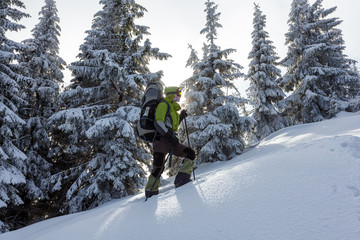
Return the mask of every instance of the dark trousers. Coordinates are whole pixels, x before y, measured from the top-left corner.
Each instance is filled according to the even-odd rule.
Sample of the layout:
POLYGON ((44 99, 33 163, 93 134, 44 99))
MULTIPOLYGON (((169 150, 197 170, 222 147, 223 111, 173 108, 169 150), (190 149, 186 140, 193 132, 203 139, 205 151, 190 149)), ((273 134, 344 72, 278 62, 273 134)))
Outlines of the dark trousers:
POLYGON ((154 159, 151 174, 155 177, 157 177, 161 175, 164 169, 163 165, 165 164, 165 157, 170 151, 171 147, 174 147, 173 148, 173 155, 180 157, 188 157, 188 147, 182 144, 178 144, 177 146, 172 146, 168 139, 164 137, 160 137, 160 139, 159 140, 155 140, 153 144, 153 155, 154 159))

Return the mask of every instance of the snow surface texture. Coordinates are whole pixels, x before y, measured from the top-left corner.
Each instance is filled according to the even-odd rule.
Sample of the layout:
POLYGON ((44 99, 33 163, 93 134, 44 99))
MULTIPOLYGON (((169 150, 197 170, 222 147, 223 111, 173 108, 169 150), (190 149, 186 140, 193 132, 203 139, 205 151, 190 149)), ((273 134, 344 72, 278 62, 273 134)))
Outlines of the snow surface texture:
POLYGON ((360 113, 351 114, 341 113, 337 118, 317 123, 291 127, 279 131, 262 141, 257 147, 246 152, 230 161, 202 165, 197 170, 197 180, 177 189, 172 188, 172 179, 165 179, 159 195, 144 202, 143 194, 112 201, 93 210, 47 220, 19 230, 0 235, 0 240, 72 240, 159 239, 198 239, 290 240, 360 240, 360 113))

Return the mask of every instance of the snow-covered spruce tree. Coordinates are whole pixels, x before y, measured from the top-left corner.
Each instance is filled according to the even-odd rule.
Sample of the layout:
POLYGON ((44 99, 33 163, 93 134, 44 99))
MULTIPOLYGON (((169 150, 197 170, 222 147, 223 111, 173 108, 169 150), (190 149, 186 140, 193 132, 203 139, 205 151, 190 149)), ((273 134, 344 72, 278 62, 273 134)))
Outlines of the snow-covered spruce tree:
MULTIPOLYGON (((317 0, 314 4, 310 6, 310 10, 308 16, 308 21, 309 26, 306 30, 308 31, 310 36, 308 44, 309 46, 305 51, 305 57, 309 59, 310 65, 310 70, 311 74, 317 77, 321 84, 316 83, 317 87, 321 90, 319 95, 325 94, 330 100, 331 106, 326 113, 320 109, 321 113, 309 114, 308 120, 314 119, 314 114, 317 122, 316 115, 321 115, 325 118, 330 118, 340 111, 345 110, 350 103, 358 94, 360 90, 360 82, 359 75, 351 69, 351 64, 355 61, 348 58, 343 52, 345 48, 341 30, 336 28, 342 21, 337 18, 326 18, 337 9, 335 7, 328 9, 323 9, 322 4, 323 0, 317 0)), ((311 112, 314 104, 309 100, 310 104, 306 104, 307 112, 311 112)), ((316 91, 311 89, 313 92, 317 93, 316 91)), ((324 103, 319 103, 320 106, 324 103)))
POLYGON ((354 73, 360 74, 360 71, 357 65, 357 61, 353 60, 352 60, 350 64, 351 71, 356 72, 354 73))
POLYGON ((30 16, 18 9, 24 8, 24 4, 20 1, 16 1, 0 0, 0 7, 1 11, 0 18, 0 137, 0 233, 16 228, 22 219, 22 212, 15 208, 24 203, 24 199, 21 198, 22 193, 27 190, 26 180, 25 175, 30 169, 26 162, 26 156, 22 148, 20 143, 23 138, 23 129, 26 124, 25 120, 21 119, 21 114, 26 107, 27 103, 24 95, 21 91, 22 87, 28 80, 17 72, 17 67, 12 62, 18 58, 15 51, 23 49, 23 45, 9 39, 5 36, 7 31, 18 31, 25 27, 17 23, 24 17, 30 16))
POLYGON ((67 109, 57 113, 51 117, 51 123, 54 127, 54 136, 64 152, 55 149, 54 153, 60 154, 64 161, 71 162, 60 162, 61 166, 51 180, 54 184, 52 191, 66 194, 66 199, 64 211, 73 212, 92 208, 106 201, 135 193, 142 187, 145 174, 143 167, 151 158, 143 143, 136 139, 134 127, 139 115, 140 100, 148 83, 154 81, 160 81, 163 72, 151 73, 148 67, 150 58, 165 59, 170 55, 162 53, 156 48, 152 48, 149 39, 144 40, 144 36, 148 35, 148 27, 135 24, 135 20, 143 16, 146 9, 132 0, 100 0, 103 7, 95 16, 91 30, 87 31, 87 36, 80 48, 81 52, 78 56, 79 61, 72 63, 69 67, 74 77, 71 84, 61 96, 66 105, 67 109))
POLYGON ((59 110, 57 99, 59 94, 60 86, 63 82, 63 75, 61 71, 64 69, 65 62, 58 56, 59 50, 59 43, 58 38, 60 35, 59 19, 57 15, 57 8, 54 0, 45 0, 45 4, 39 13, 39 22, 32 31, 32 38, 22 41, 27 47, 20 53, 21 57, 19 61, 20 69, 24 75, 32 79, 31 85, 26 86, 23 91, 27 93, 27 101, 30 103, 24 117, 27 122, 25 140, 22 144, 26 152, 28 165, 31 167, 27 173, 26 177, 28 185, 32 186, 26 197, 29 200, 25 203, 32 206, 30 211, 28 209, 29 221, 36 221, 35 217, 40 217, 48 210, 39 208, 49 207, 42 202, 48 198, 47 189, 48 180, 51 165, 47 156, 50 146, 50 140, 47 129, 47 119, 53 114, 59 110))
POLYGON ((322 0, 315 1, 314 5, 309 5, 308 1, 304 0, 294 0, 292 4, 289 22, 290 27, 289 31, 286 35, 286 42, 289 46, 287 56, 282 61, 282 65, 287 67, 287 72, 280 81, 280 85, 288 92, 292 91, 291 95, 279 103, 278 105, 288 116, 292 117, 295 123, 320 121, 332 117, 338 112, 346 108, 348 99, 353 97, 359 88, 359 80, 357 74, 350 70, 350 60, 342 53, 345 48, 341 30, 334 28, 342 22, 336 18, 325 18, 330 14, 334 12, 337 8, 323 9, 321 6, 322 0))
POLYGON ((314 24, 320 35, 315 35, 311 38, 310 47, 305 53, 306 55, 315 56, 318 61, 313 64, 311 70, 316 76, 324 81, 328 81, 331 91, 330 96, 336 105, 333 115, 340 110, 344 110, 344 105, 342 105, 341 101, 347 101, 356 97, 360 91, 360 81, 358 73, 352 69, 352 64, 357 61, 350 59, 343 53, 345 50, 345 42, 344 42, 341 29, 336 28, 343 22, 336 17, 330 18, 326 17, 336 11, 337 7, 326 9, 322 7, 323 0, 318 0, 310 7, 309 24, 314 24))
POLYGON ((278 104, 282 112, 291 118, 293 123, 302 121, 301 111, 302 111, 301 100, 302 101, 300 94, 297 93, 296 89, 299 89, 302 83, 300 76, 307 76, 305 74, 307 67, 302 60, 302 55, 305 48, 305 37, 303 27, 305 23, 309 7, 308 0, 292 0, 291 9, 288 22, 289 26, 289 31, 285 35, 288 48, 287 56, 280 63, 287 68, 285 75, 279 79, 280 86, 287 92, 295 91, 294 93, 278 104))
MULTIPOLYGON (((185 93, 188 114, 187 123, 191 141, 191 147, 196 149, 198 156, 197 163, 229 160, 244 150, 245 143, 242 137, 252 122, 250 118, 240 117, 238 107, 244 100, 240 98, 238 92, 233 83, 235 79, 244 76, 241 72, 242 66, 227 57, 236 50, 228 49, 222 50, 215 42, 217 35, 217 29, 222 27, 219 21, 220 13, 216 13, 217 5, 211 1, 207 1, 205 10, 206 14, 206 27, 199 32, 206 35, 207 43, 204 44, 203 51, 203 57, 200 61, 195 50, 190 46, 192 50, 187 66, 193 68, 193 75, 188 79, 182 83, 185 93), (234 92, 234 95, 228 95, 229 92, 234 92)), ((182 128, 182 136, 185 134, 182 128)))
MULTIPOLYGON (((354 98, 349 101, 349 106, 344 110, 351 112, 355 112, 360 111, 360 89, 357 94, 357 97, 354 98)), ((358 75, 358 79, 360 79, 360 71, 358 65, 357 67, 358 62, 354 60, 353 59, 350 65, 351 67, 351 71, 352 71, 358 75)))
POLYGON ((248 58, 251 59, 247 78, 250 82, 250 86, 248 90, 248 95, 254 106, 253 116, 257 123, 255 130, 255 134, 258 140, 263 138, 278 130, 283 128, 289 125, 288 121, 278 113, 274 106, 274 104, 283 99, 284 99, 285 95, 276 82, 276 79, 281 76, 281 71, 276 66, 276 62, 279 58, 275 52, 275 48, 269 38, 269 34, 265 31, 266 21, 266 17, 260 9, 259 5, 255 5, 255 9, 253 23, 254 29, 252 33, 252 44, 253 46, 248 58))

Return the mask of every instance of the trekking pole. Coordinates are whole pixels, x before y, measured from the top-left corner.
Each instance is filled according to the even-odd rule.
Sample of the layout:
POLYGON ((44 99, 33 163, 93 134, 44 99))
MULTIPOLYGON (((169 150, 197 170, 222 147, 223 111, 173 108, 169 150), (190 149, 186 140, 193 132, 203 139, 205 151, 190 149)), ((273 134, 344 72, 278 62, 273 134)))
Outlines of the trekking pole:
MULTIPOLYGON (((189 149, 190 147, 191 149, 189 136, 188 130, 186 118, 184 118, 185 128, 188 142, 189 149)), ((193 173, 193 177, 195 181, 195 170, 194 167, 192 171, 193 173)))
MULTIPOLYGON (((173 148, 175 147, 171 146, 169 154, 165 160, 160 171, 157 176, 156 179, 151 188, 150 191, 152 191, 156 183, 160 177, 165 167, 165 165, 168 159, 169 159, 171 163, 173 152, 173 148)), ((148 199, 148 197, 146 197, 145 201, 149 200, 148 199)))

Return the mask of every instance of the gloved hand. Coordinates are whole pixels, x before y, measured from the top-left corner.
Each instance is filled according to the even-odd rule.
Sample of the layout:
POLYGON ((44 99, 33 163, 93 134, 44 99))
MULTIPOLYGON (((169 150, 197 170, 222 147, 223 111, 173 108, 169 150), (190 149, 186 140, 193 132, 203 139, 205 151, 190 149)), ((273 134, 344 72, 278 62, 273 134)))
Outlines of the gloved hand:
POLYGON ((178 139, 173 132, 169 131, 165 134, 165 137, 169 139, 170 143, 174 146, 177 146, 179 144, 179 140, 178 139))
POLYGON ((196 154, 194 150, 188 147, 187 147, 182 151, 187 155, 184 157, 191 159, 189 160, 194 160, 196 156, 196 154))
POLYGON ((188 116, 187 112, 185 109, 181 111, 179 117, 180 122, 188 116))

